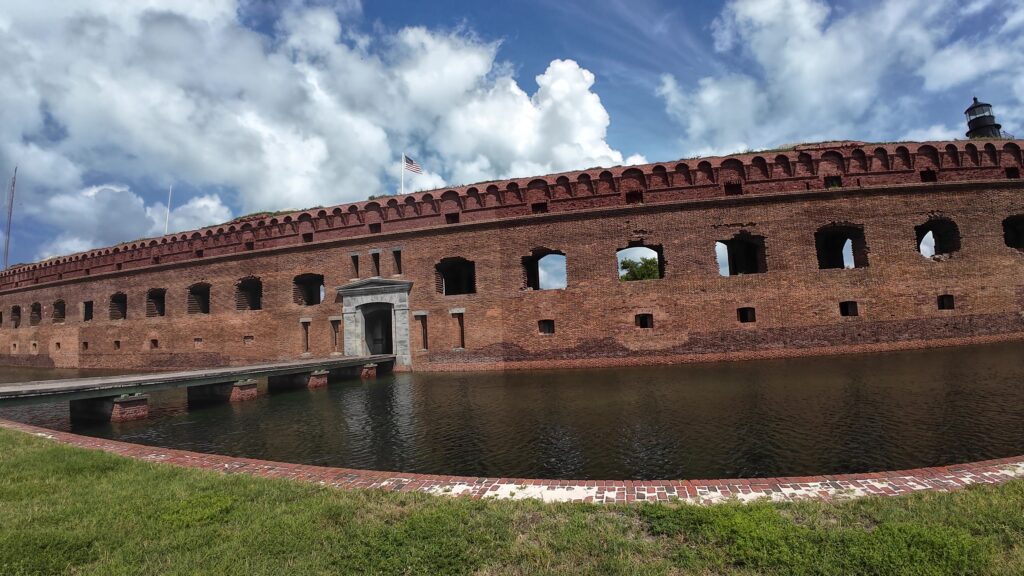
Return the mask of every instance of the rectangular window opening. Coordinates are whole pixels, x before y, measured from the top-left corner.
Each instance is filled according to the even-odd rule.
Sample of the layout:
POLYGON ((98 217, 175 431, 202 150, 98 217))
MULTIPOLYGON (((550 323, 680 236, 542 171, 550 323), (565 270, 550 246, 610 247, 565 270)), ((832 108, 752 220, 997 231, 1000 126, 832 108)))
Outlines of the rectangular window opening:
POLYGON ((302 334, 302 341, 303 353, 309 353, 310 349, 310 343, 309 334, 310 322, 301 322, 302 334))
POLYGON ((330 323, 331 330, 331 334, 332 350, 335 352, 339 352, 339 346, 340 320, 331 320, 330 323))
POLYGON ((253 241, 246 241, 244 245, 244 249, 247 251, 253 251, 255 248, 255 242, 253 241))
POLYGON ((187 298, 187 314, 210 314, 210 284, 201 283, 189 287, 187 298))
POLYGON ((824 185, 825 189, 843 187, 842 176, 825 176, 824 179, 824 185))
POLYGON ((83 315, 82 317, 84 322, 88 322, 93 320, 93 301, 84 301, 83 304, 83 315))
POLYGON ((352 278, 359 278, 359 254, 351 254, 351 260, 352 278))
POLYGON ((426 315, 422 315, 417 317, 420 326, 421 344, 421 350, 429 350, 428 329, 428 323, 426 315))
POLYGON ((550 319, 538 320, 538 326, 540 334, 551 335, 555 333, 555 324, 554 320, 550 319))
POLYGON ((1015 167, 1008 167, 1005 169, 1006 179, 1020 179, 1020 172, 1019 168, 1015 167))
POLYGON ((653 314, 644 313, 642 314, 635 314, 635 326, 644 329, 653 329, 654 325, 654 319, 653 314))
POLYGON ((855 317, 859 315, 858 303, 855 301, 844 301, 839 303, 840 312, 841 316, 846 317, 855 317))
POLYGON ((756 313, 755 308, 751 307, 743 307, 737 309, 737 318, 739 322, 744 323, 751 323, 756 322, 756 313))
POLYGON ((403 274, 402 263, 402 254, 401 250, 392 250, 393 262, 393 271, 395 275, 399 275, 403 274))
POLYGON ((545 201, 541 203, 537 203, 531 204, 531 213, 536 214, 540 214, 549 212, 548 205, 545 201))
POLYGON ((159 349, 159 340, 157 339, 151 339, 149 342, 149 346, 151 350, 159 349))
POLYGON ((379 252, 375 252, 371 254, 371 259, 373 267, 373 276, 381 276, 380 254, 379 252))
POLYGON ((200 249, 199 250, 195 250, 195 254, 194 252, 196 258, 202 258, 204 255, 204 250, 200 249))
POLYGON ((459 223, 460 219, 460 215, 457 213, 450 213, 445 215, 445 220, 446 224, 455 224, 459 223))
POLYGON ((725 183, 724 186, 724 190, 726 195, 741 195, 743 189, 741 183, 725 183))
POLYGON ((84 351, 88 351, 89 349, 89 343, 88 341, 85 341, 81 342, 81 350, 84 351))
POLYGON ((464 313, 453 313, 452 315, 457 333, 457 337, 456 341, 457 345, 457 349, 465 349, 465 332, 464 313))
POLYGON ((303 233, 302 236, 302 242, 305 243, 309 243, 313 242, 314 236, 312 232, 308 232, 310 233, 303 233))
POLYGON ((382 225, 379 223, 372 223, 370 224, 369 225, 369 232, 372 234, 376 234, 381 233, 382 229, 382 225))
POLYGON ((166 313, 166 290, 162 289, 152 289, 147 293, 146 306, 145 312, 147 317, 163 317, 166 313))
POLYGON ((644 200, 642 191, 631 191, 626 194, 626 204, 641 204, 644 200))
POLYGON ((935 171, 928 169, 920 172, 920 178, 921 182, 932 183, 937 182, 937 174, 935 171))
POLYGON ((198 337, 193 339, 193 342, 194 348, 199 349, 203 347, 204 345, 204 339, 200 337, 198 337))
POLYGON ((114 340, 113 343, 113 349, 116 350, 120 350, 121 348, 121 341, 119 340, 114 340))
POLYGON ((946 294, 938 296, 937 301, 937 306, 939 310, 955 310, 955 299, 953 295, 946 294))

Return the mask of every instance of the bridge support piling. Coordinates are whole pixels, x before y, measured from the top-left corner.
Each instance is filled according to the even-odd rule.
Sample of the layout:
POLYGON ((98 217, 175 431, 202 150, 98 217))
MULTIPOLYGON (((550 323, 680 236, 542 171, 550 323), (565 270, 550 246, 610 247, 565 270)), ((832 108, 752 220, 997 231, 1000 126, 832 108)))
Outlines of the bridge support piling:
POLYGON ((253 379, 238 380, 232 384, 229 401, 233 403, 243 402, 256 399, 258 394, 257 380, 253 379))
POLYGON ((360 379, 367 380, 376 379, 377 375, 377 364, 373 363, 369 363, 362 366, 360 373, 360 379))
POLYGON ((235 403, 255 399, 258 395, 257 381, 253 379, 245 379, 237 381, 188 387, 188 406, 199 406, 209 404, 215 404, 227 402, 235 403))
POLYGON ((329 372, 325 370, 318 370, 308 374, 306 386, 309 390, 316 389, 326 388, 328 384, 328 378, 329 372))
POLYGON ((116 423, 143 420, 149 417, 149 396, 144 394, 128 396, 92 398, 70 401, 71 423, 85 423, 83 424, 110 422, 116 423))

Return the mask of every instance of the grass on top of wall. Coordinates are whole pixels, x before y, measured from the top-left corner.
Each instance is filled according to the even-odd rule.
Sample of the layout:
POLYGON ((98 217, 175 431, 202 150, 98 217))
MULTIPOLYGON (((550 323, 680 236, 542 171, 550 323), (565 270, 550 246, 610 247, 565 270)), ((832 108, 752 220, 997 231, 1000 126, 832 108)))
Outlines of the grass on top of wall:
POLYGON ((0 575, 41 574, 108 575, 129 574, 212 574, 216 575, 303 574, 1018 574, 1024 573, 1024 481, 952 493, 864 499, 849 502, 699 506, 681 504, 618 506, 475 500, 373 491, 340 491, 309 484, 175 468, 62 445, 19 432, 0 430, 0 575))

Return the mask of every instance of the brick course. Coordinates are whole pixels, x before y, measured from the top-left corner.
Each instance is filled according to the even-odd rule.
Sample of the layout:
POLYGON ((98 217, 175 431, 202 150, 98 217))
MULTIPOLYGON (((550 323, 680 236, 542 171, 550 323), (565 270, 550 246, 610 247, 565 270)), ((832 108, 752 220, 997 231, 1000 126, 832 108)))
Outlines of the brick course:
POLYGON ((17 267, 0 274, 0 364, 51 367, 166 369, 328 356, 343 352, 343 337, 335 332, 342 306, 333 289, 354 279, 378 276, 413 281, 409 302, 413 370, 509 369, 640 364, 857 352, 1024 338, 1024 253, 1004 244, 1002 219, 1024 212, 1024 185, 1005 170, 1021 165, 1020 141, 895 144, 827 143, 787 151, 570 173, 415 194, 292 214, 249 218, 230 224, 17 267), (814 232, 833 222, 861 226, 867 243, 867 268, 819 270, 814 232), (764 239, 764 273, 721 277, 713 246, 742 232, 764 239), (637 242, 661 246, 665 261, 662 279, 628 282, 618 280, 616 251, 637 242), (563 290, 527 290, 522 260, 540 247, 566 254, 568 287, 563 290), (918 254, 915 227, 937 217, 951 218, 959 230, 961 249, 945 259, 927 259, 918 254), (445 297, 436 290, 435 264, 459 256, 476 264, 476 293, 445 297), (326 301, 309 307, 296 303, 292 279, 305 273, 324 276, 326 301), (263 310, 236 311, 235 284, 245 277, 258 277, 263 283, 263 310), (198 283, 210 283, 210 314, 188 314, 188 287, 198 283), (149 289, 166 289, 166 316, 146 316, 149 289), (128 319, 109 319, 109 298, 118 291, 127 295, 128 319), (757 322, 739 323, 737 308, 754 307, 757 322), (858 316, 841 316, 839 302, 857 301, 858 316), (936 297, 954 295, 954 310, 938 310, 936 297), (37 301, 43 310, 39 325, 30 326, 30 309, 37 301), (651 313, 654 328, 638 328, 634 316, 651 313), (554 334, 539 334, 538 320, 554 320, 554 334), (57 301, 65 302, 65 317, 55 322, 53 311, 57 301), (82 320, 85 301, 93 301, 93 320, 82 320), (11 309, 21 306, 21 327, 14 329, 11 309), (826 177, 840 176, 842 187, 826 188, 826 177), (934 170, 937 182, 922 182, 921 171, 934 170), (458 312, 463 315, 465 346, 460 346, 458 312), (741 184, 741 195, 726 194, 726 184, 741 184), (451 213, 460 215, 456 224, 444 224, 451 213), (429 346, 420 335, 425 317, 429 346), (309 325, 308 352, 301 326, 309 325))

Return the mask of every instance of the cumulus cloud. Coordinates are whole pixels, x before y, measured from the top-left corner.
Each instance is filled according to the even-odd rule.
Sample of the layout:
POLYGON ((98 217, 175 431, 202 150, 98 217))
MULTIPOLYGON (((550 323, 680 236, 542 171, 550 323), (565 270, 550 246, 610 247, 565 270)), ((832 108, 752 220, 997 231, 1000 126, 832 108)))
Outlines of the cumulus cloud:
POLYGON ((0 13, 0 56, 6 63, 0 74, 0 166, 21 165, 24 176, 24 215, 60 229, 58 240, 38 250, 39 255, 109 243, 148 233, 154 228, 136 224, 112 231, 103 210, 132 210, 135 216, 157 208, 154 198, 171 183, 183 182, 196 192, 187 212, 174 211, 181 222, 206 222, 256 210, 298 208, 365 199, 368 195, 395 192, 399 184, 398 159, 404 151, 424 165, 424 175, 407 175, 406 190, 644 160, 636 155, 626 158, 605 141, 610 118, 594 89, 595 76, 573 60, 555 60, 536 80, 538 87, 532 95, 521 87, 510 65, 498 60, 499 43, 482 39, 465 29, 439 31, 420 27, 361 30, 358 1, 324 4, 165 0, 72 2, 50 2, 47 9, 15 2, 0 13), (273 19, 272 36, 247 27, 247 21, 273 19), (78 210, 54 210, 53 201, 59 198, 78 210), (124 186, 98 184, 124 181, 124 186))
POLYGON ((168 218, 166 205, 159 202, 149 206, 127 186, 122 183, 88 187, 78 191, 54 195, 48 198, 40 215, 41 220, 62 230, 56 237, 39 248, 40 258, 81 251, 100 245, 105 245, 163 234, 165 221, 170 231, 186 230, 226 221, 231 218, 231 211, 214 195, 194 196, 183 204, 172 209, 168 218))
MULTIPOLYGON (((901 132, 911 134, 920 118, 916 112, 938 91, 984 79, 990 83, 997 74, 1006 87, 1015 81, 1014 99, 1001 109, 1011 121, 1024 101, 1021 36, 1006 26, 1023 7, 1019 0, 979 1, 963 6, 950 0, 879 0, 835 10, 821 0, 730 0, 711 27, 716 51, 745 63, 740 73, 730 66, 726 72, 683 84, 673 75, 663 75, 658 92, 670 116, 686 130, 685 153, 725 153, 797 142, 844 138, 889 139, 901 132), (958 21, 985 12, 1008 16, 1000 30, 987 31, 983 37, 973 36, 952 40, 958 21)), ((933 126, 923 133, 944 137, 954 132, 947 126, 933 126)))

